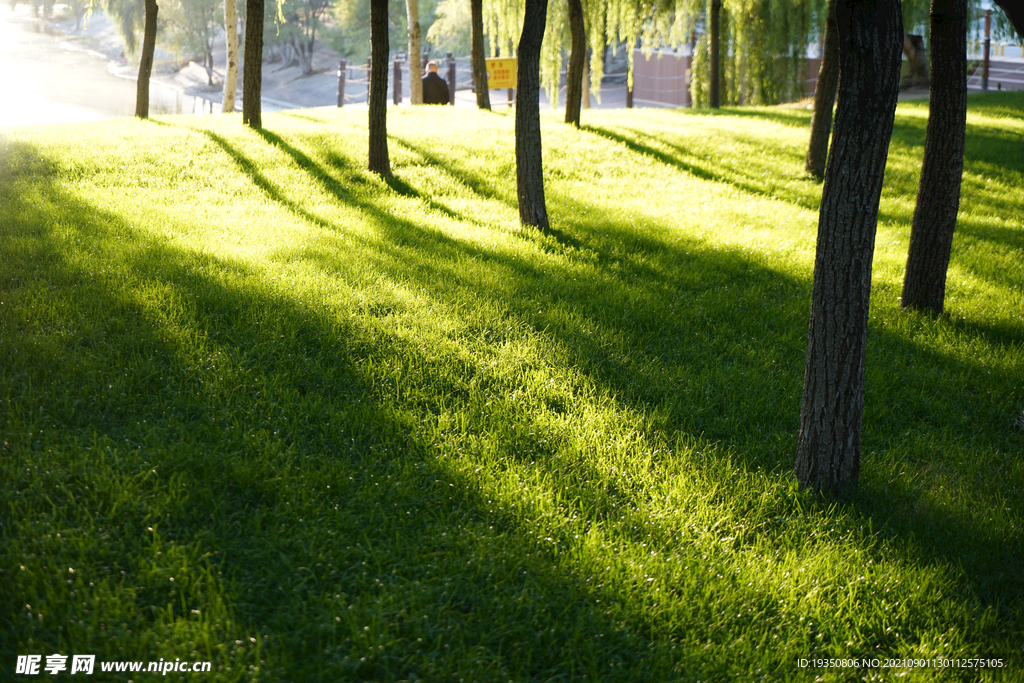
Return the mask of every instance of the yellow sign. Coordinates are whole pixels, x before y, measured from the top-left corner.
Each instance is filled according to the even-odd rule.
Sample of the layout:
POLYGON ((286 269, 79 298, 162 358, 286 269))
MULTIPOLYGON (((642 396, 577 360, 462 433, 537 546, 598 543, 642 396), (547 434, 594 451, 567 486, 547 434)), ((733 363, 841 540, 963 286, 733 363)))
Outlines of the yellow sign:
POLYGON ((485 60, 488 77, 488 89, 512 88, 517 87, 517 58, 492 58, 485 60))

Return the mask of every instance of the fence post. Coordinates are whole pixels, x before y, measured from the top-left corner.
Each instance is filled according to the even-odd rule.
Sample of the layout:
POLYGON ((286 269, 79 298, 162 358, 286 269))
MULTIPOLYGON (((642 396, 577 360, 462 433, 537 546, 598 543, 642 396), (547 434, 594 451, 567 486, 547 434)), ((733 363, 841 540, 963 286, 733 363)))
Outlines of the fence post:
POLYGON ((455 102, 456 69, 455 61, 451 52, 447 52, 447 79, 449 91, 449 104, 454 106, 455 102))
POLYGON ((509 87, 508 90, 508 108, 512 108, 514 101, 514 88, 509 87))
POLYGON ((345 59, 341 59, 339 63, 338 72, 338 84, 337 105, 339 108, 343 106, 344 100, 345 87, 347 67, 347 62, 345 59))
POLYGON ((424 73, 418 74, 417 77, 422 78, 423 76, 427 69, 427 64, 429 61, 429 50, 423 50, 421 54, 421 69, 424 73))
POLYGON ((633 87, 627 84, 626 101, 626 108, 633 109, 633 87))
POLYGON ((393 60, 393 101, 395 105, 400 105, 402 101, 402 82, 401 65, 397 57, 393 60))
POLYGON ((366 101, 368 105, 370 97, 371 75, 372 71, 371 66, 372 66, 372 62, 370 57, 368 57, 366 63, 366 101))

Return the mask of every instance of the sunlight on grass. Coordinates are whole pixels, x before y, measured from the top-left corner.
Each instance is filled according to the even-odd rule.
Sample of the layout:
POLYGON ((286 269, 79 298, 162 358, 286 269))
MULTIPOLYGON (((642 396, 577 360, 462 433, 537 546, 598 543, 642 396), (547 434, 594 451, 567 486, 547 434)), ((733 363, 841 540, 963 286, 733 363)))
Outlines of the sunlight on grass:
MULTIPOLYGON (((860 492, 834 504, 797 491, 790 477, 798 420, 820 185, 802 173, 810 113, 799 109, 589 111, 580 131, 544 117, 546 189, 555 232, 547 236, 518 227, 511 114, 462 110, 393 109, 388 119, 394 181, 365 172, 365 113, 331 108, 267 115, 265 132, 247 131, 233 117, 172 117, 14 130, 0 139, 0 397, 4 428, 0 593, 16 597, 3 619, 0 655, 96 652, 105 660, 212 660, 215 680, 849 680, 850 671, 797 668, 798 657, 1011 657, 1022 634, 1021 524, 1024 434, 1011 425, 1024 408, 1022 180, 1020 95, 972 97, 961 216, 948 278, 948 316, 935 320, 898 310, 927 111, 921 103, 900 105, 877 236, 860 492)), ((958 680, 962 672, 904 669, 856 675, 958 680)))

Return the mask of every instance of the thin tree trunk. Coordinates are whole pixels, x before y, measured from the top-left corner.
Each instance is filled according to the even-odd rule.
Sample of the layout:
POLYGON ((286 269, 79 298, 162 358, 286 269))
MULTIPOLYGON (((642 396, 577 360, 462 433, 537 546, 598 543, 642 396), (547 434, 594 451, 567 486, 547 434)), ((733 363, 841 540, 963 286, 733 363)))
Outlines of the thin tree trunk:
POLYGON ((966 3, 962 0, 931 0, 931 59, 929 104, 930 108, 921 177, 911 233, 908 259, 901 302, 903 307, 939 314, 943 312, 946 277, 959 205, 964 155, 966 115, 966 56, 963 47, 966 41, 967 21, 966 3))
POLYGON ((709 107, 714 108, 720 108, 720 75, 721 71, 720 48, 720 22, 721 0, 711 0, 709 14, 709 60, 710 64, 709 85, 709 107))
POLYGON ((406 0, 408 27, 408 49, 410 69, 410 101, 412 105, 423 105, 423 93, 422 84, 423 68, 421 62, 421 28, 419 18, 418 0, 406 0))
POLYGON ((872 261, 880 195, 897 99, 902 36, 902 18, 899 0, 837 0, 836 11, 840 37, 841 78, 833 143, 821 200, 806 363, 795 471, 800 486, 830 493, 840 492, 856 483, 859 471, 860 441, 864 392, 864 371, 872 261))
POLYGON ((524 225, 533 225, 545 230, 549 227, 544 196, 544 192, 539 104, 540 81, 539 74, 540 53, 546 22, 547 0, 526 0, 523 29, 518 47, 517 90, 515 125, 518 202, 521 221, 524 225))
POLYGON ((369 142, 368 169, 382 176, 391 176, 388 150, 386 123, 389 44, 388 27, 388 0, 371 0, 371 65, 369 99, 369 142))
POLYGON ((223 96, 223 102, 222 113, 233 113, 235 109, 235 98, 237 86, 238 64, 239 58, 238 49, 237 9, 235 4, 236 0, 224 0, 225 6, 226 56, 227 63, 223 96))
POLYGON ((474 86, 478 108, 482 109, 491 110, 486 65, 482 12, 482 0, 470 0, 472 37, 471 57, 474 86))
POLYGON ((137 83, 137 98, 135 116, 145 119, 149 117, 149 90, 154 56, 157 27, 158 3, 154 0, 145 0, 144 36, 137 83))
POLYGON ((264 10, 264 0, 246 0, 245 53, 243 67, 243 123, 255 129, 262 128, 261 111, 262 63, 264 10))
POLYGON ((832 122, 833 110, 839 79, 839 33, 836 23, 835 4, 836 0, 829 0, 827 18, 822 49, 822 57, 815 89, 815 100, 811 126, 811 134, 805 166, 806 171, 819 179, 824 177, 832 122))
POLYGON ((571 39, 571 48, 567 70, 565 122, 579 127, 582 101, 583 75, 586 58, 587 45, 582 4, 580 0, 568 0, 568 15, 571 39))

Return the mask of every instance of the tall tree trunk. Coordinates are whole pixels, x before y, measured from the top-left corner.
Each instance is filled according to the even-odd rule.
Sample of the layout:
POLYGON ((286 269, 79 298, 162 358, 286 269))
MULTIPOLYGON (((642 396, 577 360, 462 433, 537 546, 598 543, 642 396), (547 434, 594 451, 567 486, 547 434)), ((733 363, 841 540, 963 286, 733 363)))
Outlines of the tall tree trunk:
POLYGON ((571 48, 567 70, 565 122, 579 127, 581 113, 584 65, 586 60, 587 45, 582 4, 580 0, 568 0, 568 15, 571 39, 571 48))
POLYGON ((931 0, 931 67, 930 71, 929 116, 919 191, 913 220, 907 265, 901 302, 903 307, 939 314, 943 312, 946 277, 959 204, 964 156, 966 113, 966 57, 964 47, 968 22, 965 0, 931 0))
POLYGON ((149 117, 149 90, 154 56, 157 27, 158 3, 154 0, 145 0, 144 35, 137 84, 136 116, 145 119, 149 117))
POLYGON ((410 70, 410 101, 412 105, 423 105, 423 94, 422 85, 423 67, 421 63, 421 28, 419 18, 418 0, 406 0, 408 27, 408 47, 410 70))
POLYGON ((371 0, 371 65, 369 99, 369 148, 368 169, 382 176, 391 176, 388 150, 386 123, 389 44, 388 27, 388 0, 371 0))
POLYGON ((721 72, 720 45, 720 22, 721 0, 711 0, 709 14, 709 60, 710 64, 709 85, 709 107, 720 108, 720 76, 721 72))
POLYGON ((225 0, 226 59, 227 63, 223 96, 223 102, 222 113, 228 113, 234 112, 238 70, 239 55, 236 0, 225 0))
POLYGON ((471 57, 474 86, 478 108, 482 109, 491 110, 488 81, 486 67, 482 12, 482 0, 470 0, 471 8, 471 22, 472 36, 471 57))
POLYGON ((243 68, 243 123, 255 129, 262 128, 261 111, 262 63, 264 10, 264 0, 246 0, 245 50, 243 68))
POLYGON ((840 37, 841 77, 831 159, 826 172, 820 211, 806 362, 795 473, 800 485, 824 492, 838 492, 855 484, 859 472, 860 436, 863 411, 864 371, 872 261, 880 195, 897 100, 902 37, 902 18, 899 0, 837 0, 836 11, 840 37))
POLYGON ((539 107, 540 82, 539 71, 540 52, 546 24, 547 0, 526 0, 523 28, 517 51, 517 91, 515 123, 518 204, 521 221, 524 225, 533 225, 545 230, 549 227, 544 196, 542 153, 539 107))
POLYGON ((811 134, 805 166, 807 172, 820 179, 824 177, 831 129, 834 103, 839 82, 839 34, 836 22, 835 5, 836 0, 829 0, 818 78, 816 83, 814 109, 811 125, 811 134))

